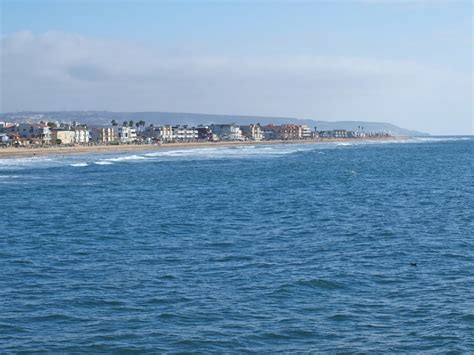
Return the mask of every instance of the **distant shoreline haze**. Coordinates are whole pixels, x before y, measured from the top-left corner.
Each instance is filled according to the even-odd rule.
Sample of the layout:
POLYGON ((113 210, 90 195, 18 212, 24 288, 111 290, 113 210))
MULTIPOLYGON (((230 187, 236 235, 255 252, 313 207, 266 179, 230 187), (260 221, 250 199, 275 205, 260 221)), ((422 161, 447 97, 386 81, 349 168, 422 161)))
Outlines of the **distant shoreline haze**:
POLYGON ((144 120, 147 124, 162 125, 172 124, 185 125, 189 125, 229 123, 234 123, 240 125, 259 123, 263 125, 270 124, 283 124, 288 123, 306 125, 312 128, 316 127, 320 130, 331 130, 336 129, 355 130, 362 126, 366 132, 389 132, 394 135, 407 136, 427 136, 431 134, 400 127, 391 123, 384 122, 354 121, 350 120, 338 121, 329 121, 288 117, 230 115, 226 114, 185 113, 175 112, 123 112, 101 111, 24 111, 19 112, 0 113, 0 121, 15 121, 27 119, 42 119, 62 121, 79 121, 86 124, 93 125, 108 125, 113 119, 119 122, 133 120, 144 120))

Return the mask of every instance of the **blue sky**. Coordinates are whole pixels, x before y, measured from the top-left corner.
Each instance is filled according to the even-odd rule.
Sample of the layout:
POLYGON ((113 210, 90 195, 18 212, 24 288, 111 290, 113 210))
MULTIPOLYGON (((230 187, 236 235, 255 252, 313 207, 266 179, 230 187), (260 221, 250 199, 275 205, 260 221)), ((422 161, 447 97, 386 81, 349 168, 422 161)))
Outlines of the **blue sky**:
POLYGON ((351 119, 392 122, 407 127, 436 133, 472 134, 472 34, 473 18, 471 1, 416 0, 304 1, 234 1, 212 2, 190 1, 16 1, 1 0, 2 64, 2 89, 0 107, 1 112, 28 109, 99 109, 137 111, 149 110, 292 116, 329 120, 351 119))

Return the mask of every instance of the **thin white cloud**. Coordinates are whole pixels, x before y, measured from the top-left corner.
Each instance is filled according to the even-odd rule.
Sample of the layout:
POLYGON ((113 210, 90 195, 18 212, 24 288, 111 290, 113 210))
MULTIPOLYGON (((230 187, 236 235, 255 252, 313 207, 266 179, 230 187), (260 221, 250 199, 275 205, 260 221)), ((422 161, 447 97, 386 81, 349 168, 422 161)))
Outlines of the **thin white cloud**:
POLYGON ((175 54, 155 48, 139 46, 129 43, 86 38, 76 34, 53 32, 39 34, 20 32, 3 36, 1 40, 1 70, 2 86, 0 111, 88 109, 136 111, 168 111, 293 116, 323 119, 362 119, 392 122, 407 127, 439 133, 450 127, 441 120, 442 115, 456 114, 459 120, 456 124, 459 130, 469 130, 470 97, 472 79, 444 69, 431 68, 419 63, 344 57, 320 56, 255 57, 251 55, 235 57, 202 53, 175 54))

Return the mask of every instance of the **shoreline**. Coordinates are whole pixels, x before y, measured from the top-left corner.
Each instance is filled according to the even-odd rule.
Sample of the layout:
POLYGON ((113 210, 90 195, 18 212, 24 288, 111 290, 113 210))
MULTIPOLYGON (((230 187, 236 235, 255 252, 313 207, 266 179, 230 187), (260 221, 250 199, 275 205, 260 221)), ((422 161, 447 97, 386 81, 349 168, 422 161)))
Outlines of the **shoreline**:
POLYGON ((408 138, 406 137, 384 137, 380 138, 327 138, 315 140, 293 140, 249 141, 208 142, 172 143, 167 143, 160 145, 149 145, 145 144, 139 145, 132 144, 128 145, 107 145, 85 146, 80 145, 71 147, 42 147, 38 148, 18 147, 14 147, 0 148, 0 158, 41 156, 54 155, 94 154, 135 152, 146 151, 165 150, 171 148, 189 149, 249 145, 263 145, 286 144, 321 144, 330 143, 353 142, 384 141, 394 141, 408 138))

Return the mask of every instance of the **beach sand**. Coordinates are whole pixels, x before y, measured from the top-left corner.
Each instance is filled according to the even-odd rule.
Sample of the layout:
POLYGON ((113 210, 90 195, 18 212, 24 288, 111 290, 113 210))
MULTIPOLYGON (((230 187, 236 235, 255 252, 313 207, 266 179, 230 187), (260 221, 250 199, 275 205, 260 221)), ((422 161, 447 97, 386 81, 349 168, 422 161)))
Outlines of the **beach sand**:
POLYGON ((29 157, 34 156, 57 155, 84 154, 95 154, 118 153, 149 151, 173 148, 186 149, 212 147, 220 147, 242 145, 258 145, 285 144, 316 144, 327 143, 350 142, 379 141, 387 141, 401 139, 405 137, 385 137, 383 138, 376 138, 350 139, 346 138, 342 139, 332 139, 328 138, 315 140, 305 140, 285 141, 281 140, 263 141, 258 142, 252 141, 248 141, 242 142, 238 141, 222 142, 202 142, 180 143, 166 143, 161 145, 143 144, 104 145, 85 146, 79 145, 71 147, 52 147, 42 148, 14 147, 0 148, 0 157, 5 158, 23 156, 29 157))

